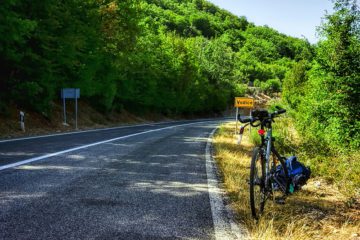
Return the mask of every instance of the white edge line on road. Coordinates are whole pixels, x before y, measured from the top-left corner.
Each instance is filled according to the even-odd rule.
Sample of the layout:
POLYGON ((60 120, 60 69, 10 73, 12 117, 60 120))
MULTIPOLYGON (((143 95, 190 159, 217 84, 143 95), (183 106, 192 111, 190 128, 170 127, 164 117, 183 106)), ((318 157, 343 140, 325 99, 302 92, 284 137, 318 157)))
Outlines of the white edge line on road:
MULTIPOLYGON (((138 127, 145 126, 149 126, 165 124, 174 122, 178 122, 176 121, 163 121, 165 122, 160 122, 143 124, 127 125, 115 127, 105 128, 94 129, 78 131, 74 131, 62 133, 49 134, 36 136, 24 137, 17 138, 5 139, 0 140, 0 143, 12 142, 25 140, 29 140, 34 139, 51 137, 56 136, 61 136, 65 135, 78 134, 92 132, 98 132, 102 131, 119 129, 128 128, 138 127)), ((201 122, 208 122, 215 121, 217 120, 207 119, 202 119, 201 122)), ((185 120, 182 122, 189 121, 193 121, 191 120, 185 120)))
POLYGON ((176 125, 163 128, 155 129, 137 133, 119 137, 102 141, 93 143, 91 144, 81 146, 57 152, 48 154, 41 156, 24 160, 14 163, 6 165, 0 166, 0 171, 3 170, 11 168, 30 163, 48 158, 66 153, 67 153, 87 148, 102 144, 111 142, 136 136, 153 132, 161 131, 163 130, 184 126, 193 125, 202 123, 206 123, 204 122, 195 122, 197 123, 192 123, 176 125))
POLYGON ((248 232, 244 227, 240 228, 237 223, 234 223, 232 210, 224 205, 223 197, 224 195, 223 191, 220 189, 216 174, 217 169, 216 164, 213 159, 211 151, 212 139, 216 129, 214 129, 210 134, 207 141, 205 153, 206 163, 206 169, 208 184, 210 203, 213 221, 215 233, 215 239, 218 240, 222 239, 226 240, 233 239, 248 239, 248 232))
MULTIPOLYGON (((86 130, 78 131, 74 131, 62 133, 49 134, 36 136, 24 137, 8 139, 4 139, 0 140, 0 143, 12 142, 25 140, 29 140, 34 139, 51 137, 56 136, 61 136, 66 135, 77 134, 93 132, 99 132, 109 130, 138 127, 145 126, 152 126, 157 125, 166 124, 174 122, 180 122, 178 121, 163 121, 165 122, 148 123, 144 124, 126 125, 116 127, 104 128, 86 130)), ((217 120, 207 119, 201 119, 201 122, 206 122, 215 121, 217 120)), ((181 122, 191 121, 193 120, 184 120, 181 122)))
POLYGON ((56 136, 61 136, 66 135, 77 134, 93 132, 111 130, 127 128, 139 127, 144 126, 148 126, 164 124, 171 123, 169 120, 168 122, 150 123, 145 124, 127 125, 115 127, 108 128, 104 128, 94 129, 88 130, 76 131, 61 133, 50 134, 37 136, 26 137, 20 138, 6 139, 0 140, 0 143, 11 142, 19 141, 24 140, 29 140, 34 139, 51 137, 56 136))
POLYGON ((17 138, 10 139, 0 140, 0 143, 11 142, 26 140, 36 139, 40 138, 44 138, 58 136, 69 135, 74 134, 78 134, 92 132, 111 130, 126 128, 138 127, 143 126, 147 126, 154 125, 156 124, 143 124, 139 125, 135 125, 123 126, 108 128, 92 129, 90 130, 76 131, 61 133, 50 134, 44 135, 27 137, 17 138))

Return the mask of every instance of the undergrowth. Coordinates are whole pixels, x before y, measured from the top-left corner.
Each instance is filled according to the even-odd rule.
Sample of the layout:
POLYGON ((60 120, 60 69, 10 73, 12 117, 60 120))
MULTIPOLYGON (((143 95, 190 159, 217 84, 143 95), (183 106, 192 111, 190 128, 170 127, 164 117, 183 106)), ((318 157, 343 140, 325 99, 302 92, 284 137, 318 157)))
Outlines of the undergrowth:
MULTIPOLYGON (((300 137, 292 127, 291 120, 278 118, 274 126, 274 131, 276 138, 276 145, 280 152, 288 155, 295 154, 307 165, 311 166, 314 173, 308 183, 302 190, 288 197, 285 205, 277 205, 268 200, 264 213, 258 222, 254 221, 251 216, 249 201, 249 189, 248 185, 250 161, 253 145, 250 135, 256 135, 256 128, 250 133, 245 131, 241 144, 237 145, 234 133, 235 123, 229 123, 221 126, 214 137, 215 157, 223 176, 224 184, 240 223, 244 224, 253 239, 335 239, 360 239, 360 207, 358 191, 353 178, 359 168, 350 170, 344 163, 335 164, 340 160, 328 159, 321 156, 323 162, 319 163, 319 158, 309 158, 308 154, 302 150, 300 137), (341 176, 332 176, 333 174, 331 169, 336 169, 337 174, 342 173, 341 176), (345 185, 339 187, 340 183, 345 185), (344 167, 344 171, 340 170, 344 167)), ((349 160, 350 156, 343 156, 343 160, 349 160)), ((348 162, 354 166, 358 165, 348 162)))

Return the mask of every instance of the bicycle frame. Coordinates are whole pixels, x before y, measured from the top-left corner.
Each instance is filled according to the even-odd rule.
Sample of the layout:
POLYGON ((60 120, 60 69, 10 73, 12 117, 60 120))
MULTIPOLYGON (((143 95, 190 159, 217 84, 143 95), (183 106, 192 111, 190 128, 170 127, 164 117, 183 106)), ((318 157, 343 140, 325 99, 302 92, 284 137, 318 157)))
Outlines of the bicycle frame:
POLYGON ((253 127, 257 127, 261 126, 261 128, 258 132, 261 138, 261 142, 260 146, 254 148, 250 166, 250 180, 249 184, 250 192, 250 205, 252 214, 255 219, 258 219, 259 215, 263 212, 266 200, 271 197, 281 203, 285 200, 285 196, 289 193, 290 181, 285 162, 285 158, 280 155, 275 148, 273 143, 275 140, 272 136, 272 123, 277 116, 286 112, 286 109, 279 109, 271 114, 266 110, 255 110, 253 115, 245 117, 238 116, 239 121, 246 124, 240 128, 240 134, 242 134, 246 126, 249 125, 253 127), (285 181, 277 179, 277 163, 279 160, 281 164, 281 168, 284 170, 285 176, 285 181), (276 189, 283 191, 283 197, 279 198, 274 194, 274 190, 278 190, 276 189), (256 193, 259 187, 260 196, 256 193), (259 196, 260 201, 256 200, 259 196), (273 159, 270 158, 273 153, 273 159))
POLYGON ((266 137, 264 140, 266 144, 265 164, 265 177, 266 175, 265 184, 266 182, 265 186, 270 187, 270 158, 272 146, 272 128, 269 128, 267 132, 266 137))
MULTIPOLYGON (((265 188, 271 190, 272 190, 272 175, 271 168, 276 166, 275 160, 274 158, 273 166, 270 166, 271 162, 270 161, 271 154, 274 154, 277 160, 279 160, 282 165, 285 166, 285 162, 283 157, 278 153, 273 144, 274 137, 273 139, 272 135, 272 123, 270 119, 264 123, 261 123, 261 130, 265 130, 266 127, 266 136, 263 134, 259 135, 261 136, 261 148, 266 150, 265 154, 264 152, 265 158, 265 188)), ((286 182, 287 180, 286 188, 281 190, 286 194, 287 194, 289 189, 288 188, 289 179, 287 177, 286 182)), ((288 176, 288 173, 286 168, 284 169, 286 176, 288 176)))

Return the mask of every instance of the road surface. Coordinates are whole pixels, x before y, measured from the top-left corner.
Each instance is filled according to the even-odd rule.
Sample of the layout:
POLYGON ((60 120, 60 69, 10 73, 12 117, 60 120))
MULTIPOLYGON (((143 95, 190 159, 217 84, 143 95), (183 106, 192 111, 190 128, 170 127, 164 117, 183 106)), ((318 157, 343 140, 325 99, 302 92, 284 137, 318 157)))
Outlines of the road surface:
POLYGON ((26 139, 20 139, 13 141, 0 141, 0 239, 236 239, 241 235, 224 207, 216 181, 209 152, 209 135, 219 123, 215 121, 203 122, 179 122, 116 128, 112 129, 26 139))

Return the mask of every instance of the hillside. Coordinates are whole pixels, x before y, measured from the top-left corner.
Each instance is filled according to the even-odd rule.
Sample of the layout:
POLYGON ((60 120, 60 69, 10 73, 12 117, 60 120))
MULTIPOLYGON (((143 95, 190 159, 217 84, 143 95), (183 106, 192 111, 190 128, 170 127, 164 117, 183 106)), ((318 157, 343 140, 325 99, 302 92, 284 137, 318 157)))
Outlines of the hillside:
POLYGON ((5 115, 11 105, 42 113, 45 117, 50 118, 53 102, 58 100, 60 88, 72 87, 81 88, 81 98, 90 105, 105 113, 125 109, 129 111, 144 109, 163 114, 192 114, 214 112, 219 112, 225 109, 234 95, 243 95, 246 88, 244 84, 257 80, 265 83, 264 88, 269 89, 273 85, 279 86, 285 75, 296 62, 312 56, 312 47, 306 41, 285 36, 267 27, 257 27, 247 21, 245 17, 238 17, 203 0, 171 1, 162 0, 112 1, 68 1, 64 3, 57 3, 47 0, 30 4, 24 1, 8 1, 0 6, 1 17, 0 34, 7 37, 0 39, 0 86, 2 90, 0 98, 0 112, 5 115))
POLYGON ((334 14, 325 16, 319 30, 322 40, 316 45, 311 45, 307 40, 290 37, 266 26, 257 26, 247 21, 245 17, 238 17, 204 0, 171 1, 167 0, 83 1, 71 0, 61 3, 48 0, 27 2, 19 0, 4 2, 0 7, 0 34, 5 37, 0 39, 0 115, 5 119, 15 109, 39 113, 45 119, 50 119, 62 88, 80 88, 82 101, 103 114, 126 111, 131 113, 148 112, 169 116, 218 114, 231 105, 234 97, 252 93, 248 85, 258 87, 267 94, 282 92, 285 105, 294 111, 289 111, 297 121, 296 125, 309 142, 331 147, 336 151, 340 149, 356 149, 359 145, 359 97, 360 17, 357 2, 339 1, 334 4, 334 14))

